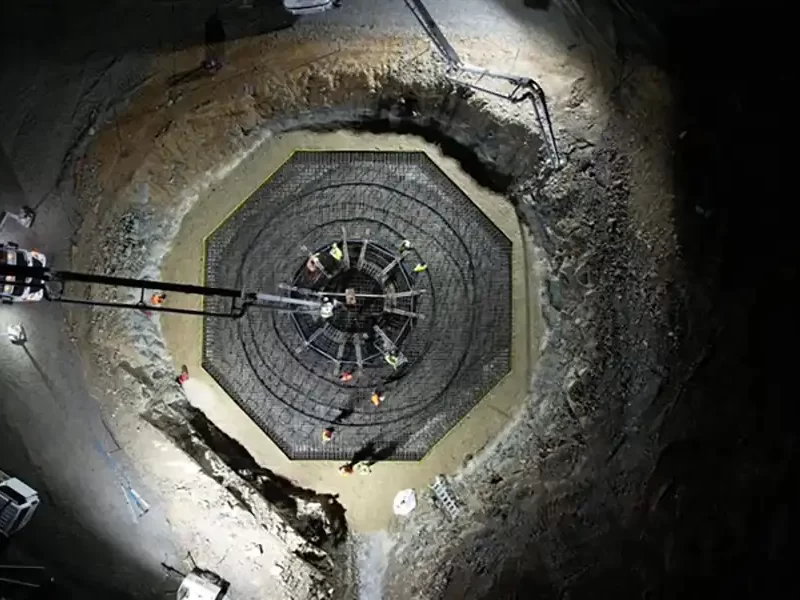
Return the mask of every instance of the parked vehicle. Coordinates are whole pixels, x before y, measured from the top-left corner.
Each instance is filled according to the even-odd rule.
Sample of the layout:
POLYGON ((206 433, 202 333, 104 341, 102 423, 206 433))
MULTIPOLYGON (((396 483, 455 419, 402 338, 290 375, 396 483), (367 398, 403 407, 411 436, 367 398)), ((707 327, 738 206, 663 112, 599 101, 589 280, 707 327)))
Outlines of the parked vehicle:
POLYGON ((195 568, 192 572, 185 576, 177 592, 177 600, 225 600, 229 586, 228 582, 220 577, 215 573, 203 569, 195 568))
MULTIPOLYGON (((19 280, 13 275, 0 276, 0 299, 3 303, 40 301, 44 295, 44 287, 31 287, 32 284, 43 284, 41 280, 28 277, 23 281, 19 280)), ((20 249, 14 242, 0 243, 0 263, 11 266, 18 265, 26 265, 30 267, 45 267, 47 263, 45 255, 35 250, 20 249)))
POLYGON ((30 521, 40 502, 38 493, 20 480, 0 471, 0 538, 8 538, 19 531, 30 521))

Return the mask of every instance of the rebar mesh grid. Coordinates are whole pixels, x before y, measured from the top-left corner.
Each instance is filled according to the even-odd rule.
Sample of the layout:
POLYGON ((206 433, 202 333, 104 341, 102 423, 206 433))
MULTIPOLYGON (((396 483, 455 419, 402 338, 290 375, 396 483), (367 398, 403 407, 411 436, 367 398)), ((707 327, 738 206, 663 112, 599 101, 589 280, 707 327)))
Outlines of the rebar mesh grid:
MULTIPOLYGON (((241 320, 205 319, 202 364, 230 396, 291 459, 348 460, 358 453, 373 452, 382 459, 419 460, 510 370, 511 320, 511 242, 423 152, 297 152, 206 240, 206 284, 277 294, 282 284, 296 285, 309 253, 341 240, 343 227, 356 255, 364 242, 371 253, 359 287, 366 290, 405 239, 414 245, 394 274, 396 288, 425 289, 408 307, 425 318, 386 321, 408 362, 399 372, 374 355, 350 383, 341 382, 333 361, 340 351, 341 332, 365 324, 315 323, 310 317, 251 309, 241 320), (332 329, 317 336, 327 341, 316 350, 306 344, 320 326, 332 329), (376 387, 384 390, 385 400, 376 408, 369 399, 376 387), (334 438, 325 444, 321 431, 333 426, 334 438), (428 264, 424 273, 412 272, 416 263, 428 264)), ((341 355, 343 369, 355 360, 354 347, 349 341, 341 355)), ((224 309, 223 300, 208 299, 207 309, 224 309)))

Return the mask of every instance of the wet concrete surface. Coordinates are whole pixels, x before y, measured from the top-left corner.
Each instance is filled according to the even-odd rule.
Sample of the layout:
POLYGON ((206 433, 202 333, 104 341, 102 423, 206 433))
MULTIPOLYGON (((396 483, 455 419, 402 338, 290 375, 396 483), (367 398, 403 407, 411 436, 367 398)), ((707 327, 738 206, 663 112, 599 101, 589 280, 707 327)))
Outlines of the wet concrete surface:
MULTIPOLYGON (((536 274, 525 274, 527 249, 512 206, 495 194, 477 185, 453 160, 442 155, 435 147, 416 137, 392 135, 373 135, 343 131, 324 133, 298 131, 274 137, 251 155, 208 195, 203 197, 185 219, 176 243, 163 261, 163 275, 167 280, 202 281, 203 238, 223 221, 237 205, 263 182, 265 175, 281 165, 295 149, 371 151, 425 152, 513 242, 513 320, 512 372, 480 401, 420 462, 410 461, 378 463, 368 477, 340 477, 336 468, 353 455, 343 454, 341 461, 291 461, 281 450, 226 394, 200 365, 202 354, 202 323, 191 317, 166 318, 162 323, 164 337, 176 365, 187 364, 193 377, 184 387, 189 401, 228 434, 244 446, 259 464, 267 466, 304 487, 323 492, 340 494, 352 531, 372 531, 384 529, 392 520, 391 503, 397 489, 427 487, 437 474, 455 471, 467 456, 488 444, 509 422, 523 399, 531 367, 536 361, 542 327, 537 297, 539 282, 536 274), (530 315, 523 309, 530 305, 530 315)), ((198 308, 197 299, 176 299, 176 306, 198 308)), ((373 408, 367 397, 367 411, 373 408)), ((375 417, 385 418, 379 410, 375 417)))

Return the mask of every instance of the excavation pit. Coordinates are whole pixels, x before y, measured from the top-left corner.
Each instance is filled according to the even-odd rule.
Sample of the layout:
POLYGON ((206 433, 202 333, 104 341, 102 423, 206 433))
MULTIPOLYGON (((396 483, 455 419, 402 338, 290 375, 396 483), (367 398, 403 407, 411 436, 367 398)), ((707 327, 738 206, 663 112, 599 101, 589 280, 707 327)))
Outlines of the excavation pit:
MULTIPOLYGON (((278 444, 203 367, 205 321, 191 316, 175 316, 160 322, 176 368, 186 364, 193 375, 183 390, 191 403, 228 435, 242 444, 257 462, 306 488, 339 494, 341 503, 346 507, 349 527, 359 531, 383 530, 392 518, 392 501, 398 489, 426 487, 437 474, 454 472, 471 455, 476 455, 512 423, 530 388, 532 367, 538 359, 543 326, 538 300, 541 291, 537 263, 529 254, 532 241, 519 222, 515 208, 507 199, 476 181, 469 164, 449 155, 449 148, 436 146, 418 136, 367 133, 339 130, 334 132, 296 131, 269 137, 219 182, 200 195, 182 221, 180 231, 162 266, 163 279, 203 283, 206 279, 205 251, 211 236, 220 231, 222 225, 246 209, 242 199, 254 199, 270 174, 273 182, 280 168, 299 147, 320 152, 423 153, 511 242, 511 370, 428 451, 423 460, 388 460, 376 466, 369 477, 342 478, 336 469, 342 462, 321 460, 292 460, 278 444)), ((268 253, 285 268, 276 279, 291 284, 295 275, 304 267, 309 254, 293 246, 289 254, 268 253)), ((323 251, 342 234, 339 228, 308 240, 308 252, 323 251)), ((342 440, 346 427, 337 425, 333 441, 323 447, 326 452, 342 440)), ((199 299, 188 298, 179 306, 196 310, 202 307, 199 299)), ((389 396, 377 413, 392 416, 389 396)), ((380 243, 389 253, 398 250, 392 239, 380 243)), ((348 238, 356 241, 365 237, 348 226, 348 238)), ((433 259, 416 243, 422 259, 432 265, 433 259)), ((362 412, 375 410, 367 397, 362 412)), ((415 326, 421 329, 427 326, 428 318, 415 326)), ((282 293, 277 287, 268 287, 269 292, 282 293)), ((427 277, 437 274, 431 265, 427 277)), ((379 241, 372 232, 368 239, 379 241)), ((320 438, 312 433, 314 444, 320 438)))

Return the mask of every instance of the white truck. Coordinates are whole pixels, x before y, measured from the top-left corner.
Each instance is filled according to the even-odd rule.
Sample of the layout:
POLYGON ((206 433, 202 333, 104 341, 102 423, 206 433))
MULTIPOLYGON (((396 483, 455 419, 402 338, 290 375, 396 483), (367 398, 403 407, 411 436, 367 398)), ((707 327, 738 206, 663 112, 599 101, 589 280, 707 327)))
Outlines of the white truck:
POLYGON ((334 8, 338 8, 342 5, 342 0, 283 0, 284 8, 290 13, 296 15, 307 15, 326 11, 334 8))
POLYGON ((31 519, 39 504, 39 498, 38 493, 20 480, 0 471, 0 538, 9 538, 24 527, 31 519))
POLYGON ((229 587, 229 583, 214 573, 206 570, 195 567, 189 574, 185 576, 177 592, 177 600, 226 600, 228 597, 227 592, 229 587))

